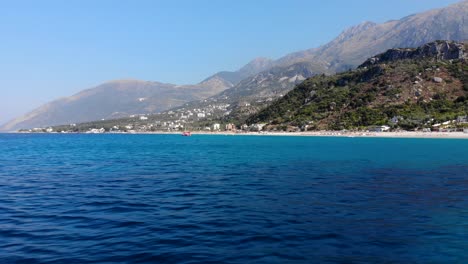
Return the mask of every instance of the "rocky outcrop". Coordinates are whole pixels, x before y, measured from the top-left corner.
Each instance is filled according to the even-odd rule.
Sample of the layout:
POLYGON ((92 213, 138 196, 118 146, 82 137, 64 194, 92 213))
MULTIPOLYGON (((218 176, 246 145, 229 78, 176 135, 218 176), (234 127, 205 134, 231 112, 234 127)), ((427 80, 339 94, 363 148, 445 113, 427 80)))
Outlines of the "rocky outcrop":
POLYGON ((400 60, 411 59, 417 59, 432 58, 438 60, 448 60, 467 59, 468 57, 467 48, 465 43, 456 42, 450 41, 436 41, 426 44, 423 46, 416 49, 409 48, 405 48, 391 49, 383 53, 369 59, 363 63, 360 67, 365 67, 370 66, 376 64, 400 60))

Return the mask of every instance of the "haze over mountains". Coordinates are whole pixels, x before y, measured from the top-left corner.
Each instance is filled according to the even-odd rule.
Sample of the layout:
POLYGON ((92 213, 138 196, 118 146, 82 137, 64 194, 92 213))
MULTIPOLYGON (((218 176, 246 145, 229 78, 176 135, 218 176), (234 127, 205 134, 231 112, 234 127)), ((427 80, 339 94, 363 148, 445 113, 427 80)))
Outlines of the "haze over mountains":
POLYGON ((126 115, 155 113, 179 106, 191 101, 209 98, 222 98, 233 103, 248 97, 253 99, 271 97, 275 98, 290 90, 299 82, 316 74, 340 72, 358 66, 367 58, 391 48, 402 47, 416 47, 435 40, 468 40, 468 1, 464 1, 445 8, 433 10, 380 24, 366 22, 346 30, 331 42, 321 47, 292 53, 274 61, 259 57, 236 72, 219 72, 196 85, 181 86, 154 82, 136 81, 118 81, 110 82, 82 92, 74 96, 57 100, 41 107, 0 127, 0 130, 16 130, 22 128, 39 127, 121 117, 126 115))
POLYGON ((268 59, 260 58, 254 60, 236 72, 220 72, 195 85, 179 85, 137 80, 121 80, 111 81, 81 92, 69 97, 59 99, 44 105, 21 117, 15 119, 0 127, 0 131, 12 131, 21 128, 28 128, 77 123, 96 120, 118 118, 138 114, 144 114, 155 113, 179 106, 187 102, 203 99, 214 95, 234 85, 238 80, 264 70, 268 63, 268 59))

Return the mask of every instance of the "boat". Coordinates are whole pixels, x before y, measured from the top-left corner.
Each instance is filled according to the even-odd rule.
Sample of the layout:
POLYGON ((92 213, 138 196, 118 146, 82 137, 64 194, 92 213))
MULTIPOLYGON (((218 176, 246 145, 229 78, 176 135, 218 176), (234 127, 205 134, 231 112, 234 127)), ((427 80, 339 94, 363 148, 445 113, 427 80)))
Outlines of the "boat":
POLYGON ((191 136, 191 132, 189 131, 184 131, 182 134, 182 136, 191 136))

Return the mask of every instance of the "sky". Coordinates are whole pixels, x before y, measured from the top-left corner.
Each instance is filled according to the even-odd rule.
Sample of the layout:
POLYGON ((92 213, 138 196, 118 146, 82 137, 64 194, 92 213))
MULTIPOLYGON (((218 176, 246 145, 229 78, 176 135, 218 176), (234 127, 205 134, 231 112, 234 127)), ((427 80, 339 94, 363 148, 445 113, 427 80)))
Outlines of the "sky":
POLYGON ((326 0, 191 0, 27 0, 0 0, 0 124, 54 99, 75 94, 80 91, 110 80, 123 79, 136 79, 181 84, 197 83, 220 70, 236 70, 257 57, 278 58, 292 52, 316 47, 325 44, 347 28, 365 21, 371 21, 379 23, 458 2, 458 0, 326 0))

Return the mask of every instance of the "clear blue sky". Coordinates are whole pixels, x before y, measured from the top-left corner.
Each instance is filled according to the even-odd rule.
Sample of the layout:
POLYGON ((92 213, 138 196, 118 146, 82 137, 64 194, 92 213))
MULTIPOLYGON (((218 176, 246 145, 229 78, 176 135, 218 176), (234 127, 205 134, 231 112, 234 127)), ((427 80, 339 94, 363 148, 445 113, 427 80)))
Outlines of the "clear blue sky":
POLYGON ((109 80, 130 78, 184 84, 198 82, 219 70, 235 70, 257 56, 277 58, 290 52, 316 47, 329 41, 347 27, 366 21, 383 22, 457 2, 457 0, 329 0, 325 1, 317 0, 191 0, 55 0, 0 0, 0 123, 26 112, 50 100, 69 95, 109 80))

